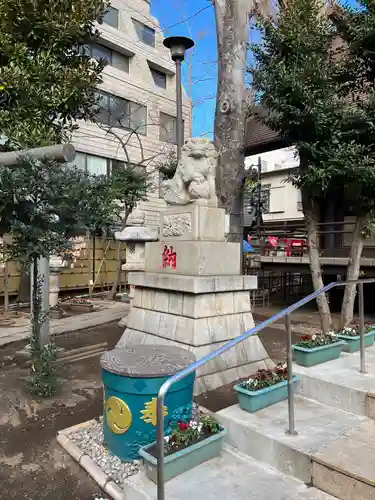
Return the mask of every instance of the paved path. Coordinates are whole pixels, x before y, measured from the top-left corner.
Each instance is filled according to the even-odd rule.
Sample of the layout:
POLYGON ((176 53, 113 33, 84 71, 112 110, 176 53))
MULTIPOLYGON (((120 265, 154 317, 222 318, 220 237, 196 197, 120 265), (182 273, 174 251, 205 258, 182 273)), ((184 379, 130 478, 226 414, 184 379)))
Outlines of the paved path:
MULTIPOLYGON (((52 335, 54 335, 81 330, 114 321, 118 321, 123 317, 127 315, 129 308, 129 304, 120 302, 106 301, 94 301, 95 308, 93 312, 72 316, 50 321, 50 330, 52 335)), ((12 326, 0 327, 0 346, 19 341, 28 338, 31 334, 31 330, 28 322, 22 321, 22 326, 12 326)))
MULTIPOLYGON (((55 439, 58 430, 62 429, 99 416, 102 412, 103 400, 99 356, 66 365, 61 368, 63 383, 60 394, 54 398, 41 400, 28 396, 25 391, 25 381, 29 371, 25 368, 14 364, 2 366, 0 373, 0 500, 92 500, 96 498, 105 498, 99 487, 92 481, 86 472, 67 455, 55 439)), ((118 342, 124 330, 114 322, 97 327, 60 335, 56 338, 58 346, 70 349, 106 341, 110 349, 118 342)), ((15 346, 9 345, 0 349, 0 362, 12 352, 15 346)))

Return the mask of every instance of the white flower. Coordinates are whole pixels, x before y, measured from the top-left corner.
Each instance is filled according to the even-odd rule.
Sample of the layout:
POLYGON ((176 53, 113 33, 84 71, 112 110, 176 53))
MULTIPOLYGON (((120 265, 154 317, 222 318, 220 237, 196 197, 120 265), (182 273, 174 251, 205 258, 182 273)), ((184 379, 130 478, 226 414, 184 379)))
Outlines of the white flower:
POLYGON ((171 436, 165 436, 164 439, 165 442, 168 443, 170 442, 171 438, 171 436))
POLYGON ((316 339, 316 335, 312 335, 311 339, 313 340, 311 341, 315 341, 316 339))
POLYGON ((201 432, 203 428, 203 424, 201 422, 198 426, 198 431, 201 432))

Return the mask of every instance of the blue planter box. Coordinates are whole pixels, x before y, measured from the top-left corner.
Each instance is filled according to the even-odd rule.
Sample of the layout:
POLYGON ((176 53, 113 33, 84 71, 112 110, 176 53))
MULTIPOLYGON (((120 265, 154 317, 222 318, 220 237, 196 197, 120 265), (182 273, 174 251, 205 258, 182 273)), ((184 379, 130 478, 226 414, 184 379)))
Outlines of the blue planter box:
POLYGON ((308 367, 323 363, 331 360, 339 358, 343 349, 346 344, 345 340, 341 340, 330 344, 316 347, 312 348, 306 348, 295 345, 292 346, 292 348, 295 353, 296 363, 302 366, 308 367))
MULTIPOLYGON (((223 438, 226 432, 224 428, 220 432, 184 449, 165 457, 165 482, 197 466, 202 463, 219 455, 222 447, 223 438)), ((140 456, 143 458, 145 470, 148 478, 157 484, 157 459, 147 452, 156 443, 143 447, 139 451, 140 456)))
MULTIPOLYGON (((237 393, 240 408, 248 412, 253 413, 284 400, 288 397, 288 381, 283 381, 281 382, 269 387, 255 391, 250 391, 238 385, 234 385, 234 389, 237 393)), ((299 376, 293 376, 293 385, 299 380, 299 376)))
MULTIPOLYGON (((348 336, 340 334, 338 334, 338 337, 346 342, 346 344, 343 349, 344 352, 352 353, 358 351, 360 348, 360 336, 348 336)), ((374 330, 364 335, 364 343, 365 347, 369 347, 369 346, 373 345, 374 341, 375 334, 375 330, 374 330)))

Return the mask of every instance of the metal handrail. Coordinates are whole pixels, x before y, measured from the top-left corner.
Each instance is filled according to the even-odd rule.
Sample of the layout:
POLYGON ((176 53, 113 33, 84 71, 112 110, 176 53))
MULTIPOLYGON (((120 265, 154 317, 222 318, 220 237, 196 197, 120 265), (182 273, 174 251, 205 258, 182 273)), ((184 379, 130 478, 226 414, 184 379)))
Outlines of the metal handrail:
POLYGON ((157 467, 157 500, 165 500, 164 469, 164 401, 166 394, 171 387, 173 385, 205 364, 248 338, 258 333, 262 330, 280 319, 285 318, 286 329, 287 333, 287 359, 288 381, 288 401, 289 429, 286 431, 290 434, 296 434, 294 423, 293 380, 292 365, 292 356, 291 333, 290 314, 319 296, 333 288, 352 284, 358 285, 359 291, 360 337, 360 372, 365 373, 364 323, 364 304, 363 285, 367 283, 375 283, 375 278, 368 279, 332 282, 277 313, 245 333, 229 341, 218 349, 200 359, 174 375, 164 382, 158 393, 157 400, 157 420, 156 443, 157 467))

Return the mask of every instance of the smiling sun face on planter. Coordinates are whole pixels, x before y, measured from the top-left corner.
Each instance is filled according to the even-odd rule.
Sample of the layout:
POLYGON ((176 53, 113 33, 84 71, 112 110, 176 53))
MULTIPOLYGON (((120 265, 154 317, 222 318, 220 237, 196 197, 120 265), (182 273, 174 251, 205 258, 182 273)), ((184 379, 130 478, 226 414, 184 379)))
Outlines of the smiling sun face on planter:
POLYGON ((115 434, 123 434, 128 431, 132 423, 132 415, 130 410, 127 404, 123 401, 117 397, 111 396, 106 402, 105 407, 105 411, 107 423, 111 431, 115 434))

